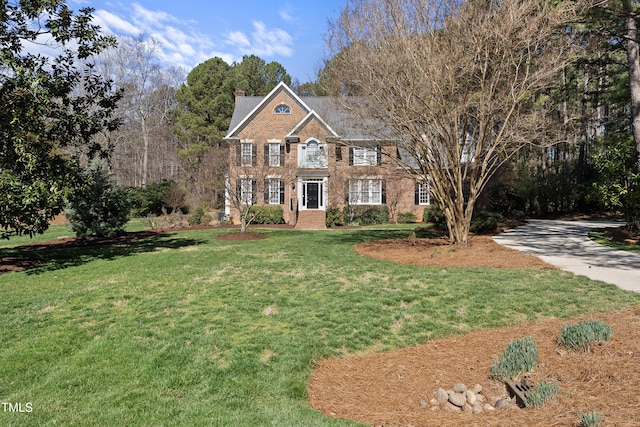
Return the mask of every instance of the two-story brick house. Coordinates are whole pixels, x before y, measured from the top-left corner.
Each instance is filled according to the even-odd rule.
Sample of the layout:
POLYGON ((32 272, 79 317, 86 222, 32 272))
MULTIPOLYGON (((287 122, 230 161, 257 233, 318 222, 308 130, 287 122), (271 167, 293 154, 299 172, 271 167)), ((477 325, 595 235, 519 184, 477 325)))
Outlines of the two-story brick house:
MULTIPOLYGON (((330 207, 342 208, 346 205, 373 205, 388 204, 391 213, 412 212, 420 221, 424 208, 430 201, 427 187, 408 176, 390 156, 398 156, 399 150, 394 142, 375 142, 351 125, 348 116, 340 111, 330 97, 298 97, 285 83, 280 83, 266 97, 248 97, 236 92, 236 103, 228 134, 225 138, 230 148, 228 187, 241 202, 249 203, 282 205, 285 221, 299 228, 323 228, 325 223, 325 210, 330 207)), ((228 193, 226 212, 234 221, 238 222, 239 214, 228 193)))

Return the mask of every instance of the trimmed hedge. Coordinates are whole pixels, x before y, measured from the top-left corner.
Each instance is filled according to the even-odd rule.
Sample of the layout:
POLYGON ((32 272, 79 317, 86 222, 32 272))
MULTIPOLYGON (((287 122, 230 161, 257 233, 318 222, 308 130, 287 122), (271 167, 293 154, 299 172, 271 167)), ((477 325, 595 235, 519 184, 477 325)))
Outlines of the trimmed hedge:
POLYGON ((283 210, 280 205, 255 205, 250 207, 248 220, 249 219, 251 224, 280 224, 284 223, 283 210))
POLYGON ((389 218, 389 210, 387 205, 355 205, 351 206, 347 206, 343 209, 345 221, 349 223, 357 223, 363 225, 378 224, 387 223, 389 218))

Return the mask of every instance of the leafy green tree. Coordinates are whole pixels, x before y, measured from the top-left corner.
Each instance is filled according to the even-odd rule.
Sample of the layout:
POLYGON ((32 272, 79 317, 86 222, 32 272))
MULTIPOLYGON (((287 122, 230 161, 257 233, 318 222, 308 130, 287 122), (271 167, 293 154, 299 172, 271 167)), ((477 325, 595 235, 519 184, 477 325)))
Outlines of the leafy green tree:
POLYGON ((48 227, 48 221, 63 210, 66 200, 81 181, 82 171, 79 165, 79 157, 84 154, 92 156, 101 149, 92 137, 103 129, 115 129, 119 123, 111 117, 119 95, 112 92, 110 83, 97 74, 91 61, 94 56, 116 42, 113 38, 101 35, 98 26, 92 24, 91 8, 83 8, 76 14, 61 0, 24 0, 20 1, 4 1, 0 14, 0 104, 2 108, 0 115, 0 237, 9 239, 10 235, 43 233, 48 227), (40 44, 43 39, 48 40, 48 46, 53 46, 51 55, 38 54, 27 51, 27 47, 40 44))
POLYGON ((621 210, 624 214, 629 230, 638 230, 640 226, 640 173, 637 168, 637 153, 633 137, 629 129, 618 129, 609 133, 605 143, 605 150, 595 157, 595 165, 599 175, 598 181, 594 184, 595 196, 605 208, 621 210))
POLYGON ((274 61, 269 63, 254 55, 249 56, 244 56, 240 63, 235 63, 233 67, 235 88, 243 91, 249 96, 265 96, 281 81, 291 86, 291 77, 280 63, 274 61))
POLYGON ((71 229, 77 236, 82 238, 91 236, 100 237, 112 237, 123 232, 124 225, 127 223, 131 205, 125 190, 116 188, 115 181, 109 171, 107 163, 104 159, 96 158, 84 173, 86 183, 84 187, 76 193, 69 207, 65 213, 70 222, 71 229))

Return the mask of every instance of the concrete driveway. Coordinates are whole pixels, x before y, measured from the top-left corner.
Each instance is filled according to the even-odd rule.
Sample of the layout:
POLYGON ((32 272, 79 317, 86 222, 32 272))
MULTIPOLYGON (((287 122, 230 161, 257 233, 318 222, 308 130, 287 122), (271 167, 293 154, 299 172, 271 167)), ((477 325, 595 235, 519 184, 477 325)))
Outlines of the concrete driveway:
POLYGON ((587 235, 590 230, 612 227, 619 227, 623 223, 617 222, 540 220, 528 220, 527 224, 494 236, 494 240, 499 244, 537 256, 546 262, 569 272, 616 285, 622 289, 640 292, 640 254, 613 249, 596 243, 590 240, 587 235))

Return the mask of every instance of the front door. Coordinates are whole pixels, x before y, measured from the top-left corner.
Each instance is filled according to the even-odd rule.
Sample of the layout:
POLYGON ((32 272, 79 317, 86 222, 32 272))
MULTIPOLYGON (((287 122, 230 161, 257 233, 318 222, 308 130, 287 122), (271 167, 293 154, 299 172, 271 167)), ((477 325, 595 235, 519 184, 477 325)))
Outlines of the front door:
POLYGON ((306 205, 307 209, 319 209, 319 183, 315 182, 305 182, 306 190, 306 205))

